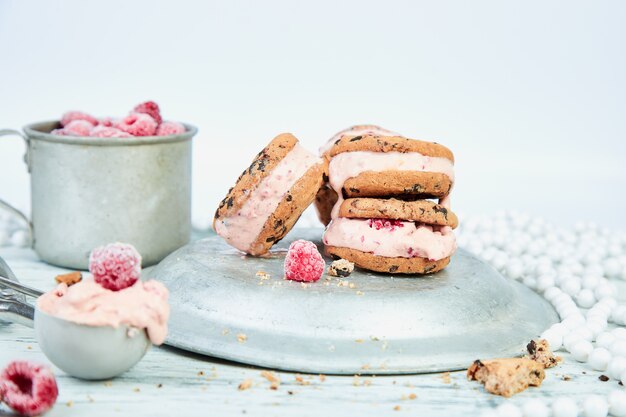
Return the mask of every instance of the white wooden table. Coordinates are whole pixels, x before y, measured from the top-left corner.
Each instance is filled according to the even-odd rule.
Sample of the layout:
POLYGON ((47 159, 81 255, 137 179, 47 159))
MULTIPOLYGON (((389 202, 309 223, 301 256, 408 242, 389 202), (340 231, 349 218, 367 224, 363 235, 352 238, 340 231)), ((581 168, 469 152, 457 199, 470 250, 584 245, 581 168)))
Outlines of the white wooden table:
MULTIPOLYGON (((184 416, 197 414, 213 416, 252 415, 265 416, 394 415, 446 416, 465 415, 478 415, 481 410, 509 401, 519 404, 532 397, 550 398, 567 394, 580 400, 587 394, 606 394, 617 387, 617 381, 600 382, 598 377, 602 374, 576 362, 564 353, 564 364, 549 371, 541 388, 532 388, 508 400, 485 393, 479 383, 466 381, 465 372, 404 376, 365 377, 302 375, 285 372, 276 372, 281 381, 277 390, 270 389, 270 383, 261 375, 262 369, 195 355, 167 347, 151 349, 142 361, 127 373, 111 381, 99 382, 87 382, 70 377, 55 368, 60 392, 57 404, 47 416, 113 416, 117 415, 184 416), (249 389, 240 391, 237 386, 248 378, 254 382, 249 389)), ((47 291, 55 286, 54 277, 63 270, 40 262, 32 251, 27 249, 1 248, 0 253, 23 283, 47 291)), ((49 363, 39 349, 32 329, 13 324, 0 325, 0 367, 16 358, 49 363)), ((5 406, 0 406, 0 416, 10 413, 5 406)))

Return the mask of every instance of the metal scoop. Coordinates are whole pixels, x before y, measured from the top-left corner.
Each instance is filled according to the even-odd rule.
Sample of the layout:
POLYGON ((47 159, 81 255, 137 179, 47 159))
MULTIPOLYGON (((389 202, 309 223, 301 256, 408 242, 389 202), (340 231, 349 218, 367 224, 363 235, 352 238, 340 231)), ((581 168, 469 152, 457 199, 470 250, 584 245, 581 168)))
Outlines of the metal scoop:
POLYGON ((25 296, 36 298, 42 295, 41 291, 18 283, 15 276, 4 260, 0 257, 0 322, 4 320, 35 328, 36 338, 43 352, 53 364, 70 375, 81 379, 94 380, 108 379, 122 374, 141 360, 151 345, 145 330, 123 325, 116 328, 109 326, 91 326, 79 324, 52 316, 27 303, 25 296))

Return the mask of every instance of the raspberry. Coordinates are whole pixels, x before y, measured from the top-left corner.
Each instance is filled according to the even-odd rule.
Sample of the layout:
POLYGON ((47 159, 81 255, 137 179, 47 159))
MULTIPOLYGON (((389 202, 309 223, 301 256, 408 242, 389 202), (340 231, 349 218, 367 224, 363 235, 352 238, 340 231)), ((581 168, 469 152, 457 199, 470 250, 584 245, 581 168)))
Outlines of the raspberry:
POLYGON ((98 126, 112 127, 116 121, 114 118, 110 117, 103 117, 105 118, 101 118, 98 122, 98 126))
POLYGON ((20 414, 26 416, 34 416, 39 415, 49 410, 55 404, 58 394, 58 389, 54 375, 48 367, 34 364, 24 361, 14 361, 9 364, 0 375, 0 397, 11 409, 20 414))
POLYGON ((375 230, 388 229, 389 231, 393 231, 397 228, 401 228, 405 225, 399 220, 379 219, 369 219, 369 227, 377 229, 375 230))
POLYGON ((141 271, 141 256, 135 248, 131 244, 115 243, 93 249, 89 259, 89 271, 93 274, 95 282, 99 283, 104 288, 114 291, 118 291, 131 286, 139 279, 141 271))
POLYGON ((83 120, 73 120, 66 125, 63 129, 69 136, 88 136, 93 128, 93 126, 90 122, 83 120))
POLYGON ((65 113, 62 117, 60 122, 61 126, 65 127, 71 122, 77 120, 81 120, 89 122, 93 126, 98 125, 98 120, 94 117, 86 113, 77 111, 70 111, 65 113))
POLYGON ((301 240, 296 240, 290 246, 284 264, 285 277, 290 280, 308 282, 313 282, 319 280, 323 273, 325 268, 325 263, 315 244, 309 241, 301 240))
POLYGON ((133 110, 133 112, 147 114, 153 118, 158 124, 162 124, 162 119, 159 108, 158 104, 153 101, 147 101, 136 106, 133 110))
POLYGON ((97 125, 90 133, 90 137, 109 138, 124 138, 133 137, 132 135, 114 127, 109 127, 102 125, 97 125))
POLYGON ((161 123, 158 128, 156 134, 158 136, 163 136, 180 134, 185 132, 185 127, 181 124, 177 122, 166 121, 161 123))
POLYGON ((157 123, 150 115, 143 113, 132 113, 114 124, 115 127, 134 136, 152 136, 156 133, 157 123))

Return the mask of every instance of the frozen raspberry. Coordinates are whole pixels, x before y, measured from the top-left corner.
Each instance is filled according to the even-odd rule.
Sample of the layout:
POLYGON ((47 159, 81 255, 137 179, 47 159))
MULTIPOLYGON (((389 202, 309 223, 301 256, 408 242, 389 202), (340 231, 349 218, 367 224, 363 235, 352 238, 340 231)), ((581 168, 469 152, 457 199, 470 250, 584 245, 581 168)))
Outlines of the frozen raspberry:
POLYGON ((147 114, 151 116, 158 124, 162 124, 162 119, 159 108, 158 104, 153 101, 147 101, 136 106, 133 110, 133 112, 147 114))
POLYGON ((75 136, 75 134, 66 130, 62 128, 60 129, 55 129, 50 132, 51 134, 61 136, 75 136))
POLYGON ((313 282, 319 280, 323 273, 325 268, 325 263, 315 244, 309 241, 301 240, 296 240, 290 246, 284 264, 285 277, 290 280, 308 282, 313 282))
POLYGON ((25 416, 34 416, 39 415, 49 410, 55 404, 58 394, 58 390, 55 378, 50 369, 46 366, 33 364, 25 361, 14 361, 9 364, 0 375, 0 399, 16 412, 25 416))
POLYGON ((112 127, 114 124, 115 123, 115 119, 111 117, 103 117, 105 118, 101 118, 98 122, 98 126, 112 127))
POLYGON ((90 133, 90 137, 109 138, 126 138, 133 137, 132 135, 114 127, 109 127, 102 125, 97 125, 90 133))
POLYGON ((158 128, 156 134, 158 136, 163 136, 180 134, 185 132, 185 128, 182 124, 177 122, 166 121, 161 123, 158 128))
POLYGON ((368 224, 370 228, 373 228, 377 230, 385 229, 393 232, 396 228, 400 228, 405 227, 401 220, 378 219, 370 219, 368 224))
POLYGON ((73 120, 66 125, 63 129, 68 135, 73 136, 88 136, 93 128, 93 126, 90 122, 83 120, 73 120))
POLYGON ((86 113, 77 111, 70 111, 65 113, 62 117, 60 122, 61 126, 65 127, 71 122, 77 120, 81 120, 89 122, 93 126, 98 125, 98 120, 94 117, 86 113))
POLYGON ((132 113, 114 124, 115 127, 134 136, 151 136, 155 135, 158 123, 149 115, 144 113, 132 113))
POLYGON ((114 291, 118 291, 131 286, 139 279, 141 271, 141 256, 135 248, 131 244, 115 243, 93 249, 89 259, 89 270, 93 275, 95 281, 105 288, 114 291))

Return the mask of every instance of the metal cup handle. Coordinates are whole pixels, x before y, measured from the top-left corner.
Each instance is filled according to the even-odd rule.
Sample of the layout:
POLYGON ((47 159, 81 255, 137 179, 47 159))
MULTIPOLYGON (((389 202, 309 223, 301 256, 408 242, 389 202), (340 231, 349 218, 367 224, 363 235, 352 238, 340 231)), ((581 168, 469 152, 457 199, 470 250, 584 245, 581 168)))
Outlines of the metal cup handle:
MULTIPOLYGON (((29 239, 32 245, 34 242, 34 235, 32 223, 28 217, 24 213, 13 206, 4 200, 0 198, 0 206, 6 209, 20 218, 27 224, 29 233, 29 239)), ((26 151, 24 155, 24 162, 26 163, 29 174, 31 171, 30 157, 29 150, 29 139, 20 132, 16 130, 8 129, 0 129, 0 136, 17 136, 21 137, 24 141, 26 145, 26 151)))

